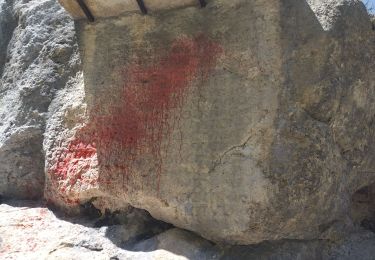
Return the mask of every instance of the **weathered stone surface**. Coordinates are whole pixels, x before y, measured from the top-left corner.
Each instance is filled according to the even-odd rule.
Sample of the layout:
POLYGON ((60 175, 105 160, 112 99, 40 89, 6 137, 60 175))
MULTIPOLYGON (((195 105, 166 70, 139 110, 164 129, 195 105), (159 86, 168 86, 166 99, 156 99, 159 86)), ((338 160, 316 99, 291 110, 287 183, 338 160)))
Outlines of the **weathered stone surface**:
POLYGON ((2 74, 3 68, 6 60, 7 48, 9 42, 16 24, 15 20, 12 14, 10 9, 11 9, 9 5, 4 4, 4 1, 0 1, 0 75, 2 74))
MULTIPOLYGON (((375 83, 374 76, 374 31, 362 5, 357 1, 290 0, 248 1, 211 0, 204 10, 193 6, 171 10, 161 10, 144 17, 135 11, 116 18, 101 20, 92 24, 81 21, 76 23, 83 62, 81 70, 73 23, 54 0, 30 1, 13 0, 0 3, 0 195, 33 198, 41 196, 44 182, 43 168, 46 173, 45 197, 49 201, 70 210, 82 210, 89 201, 104 214, 107 209, 130 214, 132 206, 146 210, 156 218, 195 232, 211 240, 236 244, 248 244, 280 239, 304 239, 310 242, 290 241, 224 250, 186 231, 174 229, 138 243, 138 230, 154 228, 137 222, 138 215, 130 217, 131 226, 111 227, 98 235, 98 230, 76 228, 94 239, 108 245, 109 250, 83 246, 81 240, 60 244, 47 252, 42 248, 32 255, 13 239, 17 238, 6 222, 4 231, 11 247, 2 252, 13 257, 28 255, 28 259, 44 257, 68 259, 82 253, 82 258, 107 259, 114 252, 125 259, 170 258, 210 258, 221 254, 230 259, 239 256, 264 258, 269 252, 275 259, 306 258, 372 258, 373 234, 350 237, 333 251, 319 238, 337 241, 359 225, 374 230, 375 222, 372 199, 375 181, 374 142, 375 83), (155 250, 152 254, 134 253, 115 247, 112 242, 120 247, 155 250), (363 209, 364 190, 367 198, 363 209), (176 254, 160 250, 166 248, 176 254)), ((17 215, 6 215, 3 219, 17 219, 17 215)), ((50 234, 43 233, 42 245, 50 234)), ((69 233, 57 229, 64 237, 69 233)), ((23 216, 14 227, 25 221, 23 216)))
POLYGON ((75 38, 73 22, 55 0, 20 1, 16 0, 1 2, 0 25, 0 158, 0 195, 11 197, 31 198, 42 197, 44 185, 44 156, 42 148, 46 117, 49 105, 56 92, 65 86, 70 77, 74 77, 78 70, 80 62, 75 38))
POLYGON ((216 0, 203 9, 192 7, 160 12, 147 16, 132 13, 113 19, 106 19, 89 25, 83 21, 76 23, 82 56, 87 110, 85 123, 76 124, 68 139, 63 136, 59 142, 46 148, 48 181, 46 187, 58 187, 45 194, 58 205, 71 207, 93 197, 113 202, 97 208, 115 210, 117 204, 124 208, 127 204, 149 211, 153 217, 198 233, 211 240, 241 244, 257 243, 264 240, 329 238, 336 239, 353 228, 350 218, 351 197, 354 192, 375 181, 374 143, 375 83, 374 33, 364 7, 359 1, 316 1, 274 0, 270 1, 216 0))
POLYGON ((130 248, 132 251, 141 252, 151 252, 156 250, 161 249, 172 252, 176 255, 182 256, 187 259, 219 259, 222 254, 223 250, 222 248, 216 246, 212 243, 200 237, 193 233, 180 229, 174 228, 166 231, 158 235, 148 239, 141 241, 134 245, 134 247, 130 248))
POLYGON ((158 252, 146 254, 138 252, 125 251, 116 245, 121 244, 134 237, 143 237, 139 236, 145 233, 149 234, 153 227, 149 225, 149 218, 141 213, 129 215, 131 220, 126 224, 100 227, 95 227, 95 220, 64 218, 59 217, 39 203, 31 203, 28 201, 11 201, 4 204, 0 205, 0 255, 1 259, 65 259, 109 259, 114 256, 123 259, 162 259, 167 256, 167 259, 174 259, 174 254, 161 250, 158 252), (114 233, 122 235, 113 236, 114 233))
POLYGON ((95 259, 106 260, 110 259, 129 260, 161 259, 166 260, 186 259, 195 260, 224 259, 276 259, 280 260, 299 259, 319 259, 328 260, 355 259, 368 260, 373 259, 375 252, 375 234, 361 231, 336 243, 322 240, 301 241, 289 240, 262 243, 258 245, 244 246, 218 246, 188 231, 174 228, 153 236, 149 231, 156 227, 149 223, 149 217, 139 212, 125 216, 130 220, 122 225, 95 227, 96 220, 66 218, 57 215, 39 203, 23 201, 8 201, 0 206, 0 259, 26 259, 30 260, 53 259, 69 260, 84 259, 95 259), (133 246, 129 248, 129 240, 133 246), (146 232, 147 236, 142 235, 146 232))

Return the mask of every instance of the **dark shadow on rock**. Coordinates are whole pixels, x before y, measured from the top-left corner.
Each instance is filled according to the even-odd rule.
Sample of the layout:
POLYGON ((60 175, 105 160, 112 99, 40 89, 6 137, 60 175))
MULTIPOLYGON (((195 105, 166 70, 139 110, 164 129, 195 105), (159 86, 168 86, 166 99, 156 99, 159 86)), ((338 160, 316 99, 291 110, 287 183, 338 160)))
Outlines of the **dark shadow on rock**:
POLYGON ((8 1, 0 5, 0 79, 1 77, 3 72, 4 66, 7 61, 6 57, 7 55, 7 48, 12 36, 14 31, 17 26, 18 22, 18 18, 13 14, 11 10, 11 6, 12 2, 8 1))
POLYGON ((76 215, 72 216, 63 211, 54 205, 44 200, 21 200, 12 198, 4 197, 0 198, 3 200, 1 204, 5 204, 13 207, 22 209, 23 208, 27 209, 30 208, 47 208, 59 219, 73 223, 78 224, 89 227, 95 227, 95 221, 99 218, 93 218, 85 214, 76 215))
POLYGON ((4 196, 0 196, 0 204, 5 204, 10 206, 19 208, 23 207, 27 208, 46 207, 46 204, 40 200, 18 200, 11 198, 6 197, 4 196))
POLYGON ((352 201, 351 216, 355 224, 365 229, 375 232, 375 183, 366 186, 361 188, 354 193, 352 197, 352 201))
POLYGON ((256 259, 324 259, 323 254, 323 250, 326 246, 324 241, 315 240, 311 241, 297 240, 284 240, 280 241, 267 241, 256 245, 242 246, 234 246, 227 250, 225 252, 221 259, 226 260, 235 259, 239 260, 256 259))
POLYGON ((103 223, 115 224, 110 226, 109 224, 106 232, 106 236, 114 243, 118 246, 124 249, 132 251, 131 249, 138 243, 145 240, 149 239, 174 227, 173 225, 154 219, 147 211, 139 209, 133 208, 128 212, 124 213, 119 212, 115 212, 114 215, 109 215, 103 218, 104 219, 98 223, 104 224, 103 223))

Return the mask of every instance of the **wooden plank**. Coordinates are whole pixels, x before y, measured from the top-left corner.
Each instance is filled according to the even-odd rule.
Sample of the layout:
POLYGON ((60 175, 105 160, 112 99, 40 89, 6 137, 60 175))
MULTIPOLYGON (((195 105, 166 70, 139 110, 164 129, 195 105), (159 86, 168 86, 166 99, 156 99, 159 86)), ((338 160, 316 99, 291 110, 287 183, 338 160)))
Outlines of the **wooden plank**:
MULTIPOLYGON (((83 0, 93 17, 98 18, 110 17, 119 16, 125 13, 130 12, 136 12, 141 13, 140 8, 137 0, 83 0)), ((156 11, 183 7, 190 6, 199 6, 199 2, 195 0, 143 0, 143 3, 146 9, 146 11, 151 13, 156 11)), ((69 12, 74 19, 86 19, 86 16, 82 9, 76 0, 58 0, 61 5, 69 12)))

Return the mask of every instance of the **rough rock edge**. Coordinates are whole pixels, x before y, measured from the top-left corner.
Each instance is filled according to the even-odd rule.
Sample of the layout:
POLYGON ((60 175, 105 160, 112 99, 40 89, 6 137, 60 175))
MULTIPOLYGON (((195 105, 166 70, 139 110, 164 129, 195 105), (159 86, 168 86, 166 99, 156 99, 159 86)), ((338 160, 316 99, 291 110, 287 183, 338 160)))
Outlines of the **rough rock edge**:
POLYGON ((2 10, 6 10, 5 18, 8 22, 1 29, 0 33, 6 32, 6 40, 0 47, 3 52, 0 55, 5 56, 3 70, 0 85, 0 94, 1 102, 4 102, 1 113, 2 121, 0 127, 0 150, 2 161, 0 165, 1 179, 2 177, 0 192, 3 196, 25 198, 39 198, 43 195, 44 175, 43 167, 44 161, 42 146, 47 110, 57 90, 63 88, 67 83, 80 69, 80 63, 77 44, 75 40, 73 23, 57 2, 52 0, 34 1, 22 1, 15 0, 2 2, 2 10))

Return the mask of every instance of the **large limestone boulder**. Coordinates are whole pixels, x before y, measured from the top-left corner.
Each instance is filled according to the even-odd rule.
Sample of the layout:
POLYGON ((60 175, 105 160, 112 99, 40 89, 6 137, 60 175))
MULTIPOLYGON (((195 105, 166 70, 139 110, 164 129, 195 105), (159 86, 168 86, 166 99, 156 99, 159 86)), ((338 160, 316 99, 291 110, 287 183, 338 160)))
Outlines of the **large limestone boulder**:
POLYGON ((198 233, 211 240, 240 244, 250 244, 265 240, 331 238, 350 226, 350 198, 354 192, 375 180, 374 142, 375 84, 375 35, 363 4, 358 1, 253 0, 211 0, 204 9, 194 6, 154 12, 146 17, 138 12, 129 12, 120 17, 105 19, 92 23, 81 20, 76 23, 83 63, 84 91, 71 92, 77 102, 63 98, 53 106, 59 113, 47 123, 48 134, 53 141, 45 141, 47 182, 45 196, 58 205, 71 208, 89 200, 101 210, 124 208, 128 204, 148 211, 153 217, 198 233))

